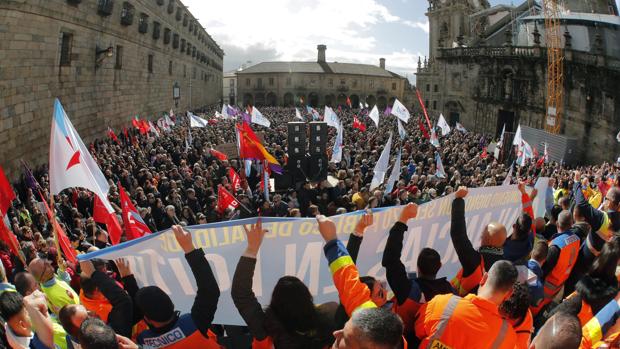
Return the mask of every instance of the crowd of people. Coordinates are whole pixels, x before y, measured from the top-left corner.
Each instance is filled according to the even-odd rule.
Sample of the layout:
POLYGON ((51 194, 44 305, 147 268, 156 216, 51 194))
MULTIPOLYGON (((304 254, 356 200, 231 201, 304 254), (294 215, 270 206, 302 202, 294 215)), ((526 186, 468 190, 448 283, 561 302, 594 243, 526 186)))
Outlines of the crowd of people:
MULTIPOLYGON (((133 128, 118 134, 118 140, 105 137, 95 140, 89 148, 110 185, 109 200, 120 214, 120 185, 128 194, 151 232, 172 229, 196 281, 197 290, 191 313, 181 314, 167 294, 156 286, 139 287, 127 260, 68 263, 59 251, 42 200, 49 200, 49 176, 43 166, 13 185, 17 195, 8 213, 9 227, 19 240, 20 256, 13 254, 6 243, 0 243, 0 313, 5 323, 1 344, 11 348, 219 348, 232 333, 248 339, 247 348, 273 348, 587 348, 618 347, 620 292, 616 271, 620 256, 620 168, 607 163, 569 169, 561 164, 533 161, 514 169, 513 183, 519 183, 524 211, 511 228, 492 222, 480 233, 480 241, 470 241, 466 230, 464 201, 469 188, 502 185, 511 168, 486 151, 492 137, 456 129, 439 139, 440 148, 433 146, 414 118, 404 125, 408 136, 400 138, 394 115, 381 115, 378 129, 366 115, 368 111, 344 107, 336 110, 344 129, 342 162, 329 164, 330 181, 305 182, 265 197, 261 184, 264 167, 256 162, 246 171, 243 160, 222 158, 215 150, 222 143, 236 143, 235 122, 215 117, 215 107, 194 112, 214 121, 207 127, 189 129, 185 116, 177 116, 171 131, 144 134, 133 128), (283 276, 274 287, 270 304, 261 306, 252 291, 252 278, 265 231, 259 222, 246 228, 247 248, 240 258, 232 281, 232 300, 247 326, 237 331, 212 324, 220 295, 217 281, 202 249, 195 248, 190 234, 182 227, 257 216, 316 217, 325 245, 324 250, 341 304, 315 304, 307 287, 295 276, 283 276), (418 205, 453 193, 450 235, 462 268, 457 275, 438 275, 442 261, 438 252, 427 247, 418 254, 416 266, 405 266, 400 259, 408 221, 416 218, 418 205), (365 229, 373 224, 372 208, 404 205, 399 221, 390 229, 382 261, 387 281, 359 275, 355 263, 365 229), (394 136, 393 149, 403 149, 398 183, 387 193, 384 186, 371 189, 373 169, 391 132, 394 136), (367 209, 345 247, 337 238, 336 228, 328 216, 367 209), (218 186, 226 188, 242 204, 236 209, 217 210, 218 186), (545 197, 545 216, 535 216, 530 205, 537 194, 545 197), (550 177, 548 190, 542 194, 527 189, 540 177, 550 177), (241 176, 240 188, 235 188, 230 177, 230 167, 241 176), (435 160, 436 151, 441 156, 446 176, 439 175, 435 160), (352 127, 354 116, 366 124, 367 131, 352 127), (418 270, 414 279, 406 271, 418 270)), ((57 219, 77 253, 86 253, 111 246, 106 227, 93 221, 93 193, 75 187, 54 198, 57 219)), ((260 110, 271 122, 271 128, 260 127, 267 150, 283 165, 287 163, 287 122, 296 121, 294 108, 267 107, 260 110)), ((330 129, 330 153, 336 129, 330 129)))

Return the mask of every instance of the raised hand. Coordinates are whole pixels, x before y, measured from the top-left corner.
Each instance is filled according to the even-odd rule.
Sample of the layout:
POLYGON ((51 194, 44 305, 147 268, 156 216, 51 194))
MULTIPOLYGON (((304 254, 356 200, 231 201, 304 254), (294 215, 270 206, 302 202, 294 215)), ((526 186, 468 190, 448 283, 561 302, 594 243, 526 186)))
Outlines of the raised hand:
POLYGON ((79 261, 83 277, 90 278, 95 271, 95 268, 93 264, 90 260, 79 261))
POLYGON ((406 224, 407 224, 408 220, 417 217, 418 209, 418 205, 414 203, 410 203, 405 206, 401 212, 399 220, 399 222, 406 224))
POLYGON ((361 218, 358 222, 355 228, 354 234, 361 237, 363 236, 365 229, 373 224, 373 214, 371 210, 366 210, 366 213, 363 214, 361 218))
POLYGON ((318 224, 319 231, 324 240, 327 242, 337 239, 337 234, 336 227, 335 223, 324 215, 318 215, 316 216, 318 224))
POLYGON ((191 234, 183 229, 180 225, 173 225, 172 228, 176 239, 179 244, 183 250, 186 254, 191 252, 195 249, 192 238, 191 234))
POLYGON ((115 263, 119 271, 121 278, 128 276, 133 274, 128 260, 125 258, 119 258, 115 260, 115 263))
POLYGON ((244 255, 252 257, 256 257, 257 255, 265 235, 269 231, 262 228, 262 222, 261 218, 258 218, 257 222, 248 229, 248 227, 244 225, 243 227, 246 234, 247 242, 247 247, 244 255))

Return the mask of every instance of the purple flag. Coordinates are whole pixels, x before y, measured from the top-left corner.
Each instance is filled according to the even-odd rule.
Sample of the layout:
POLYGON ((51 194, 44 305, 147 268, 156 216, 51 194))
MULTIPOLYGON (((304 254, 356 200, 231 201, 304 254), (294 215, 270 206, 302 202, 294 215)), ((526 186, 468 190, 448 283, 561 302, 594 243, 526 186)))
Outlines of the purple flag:
POLYGON ((247 124, 251 123, 251 114, 250 116, 247 112, 243 112, 242 115, 242 119, 243 121, 249 123, 247 124))
POLYGON ((31 171, 24 161, 22 159, 22 164, 24 169, 25 181, 28 186, 29 187, 34 191, 38 190, 39 185, 37 181, 34 177, 31 171))
POLYGON ((392 109, 388 106, 388 108, 387 106, 384 112, 384 116, 387 116, 391 114, 392 109))

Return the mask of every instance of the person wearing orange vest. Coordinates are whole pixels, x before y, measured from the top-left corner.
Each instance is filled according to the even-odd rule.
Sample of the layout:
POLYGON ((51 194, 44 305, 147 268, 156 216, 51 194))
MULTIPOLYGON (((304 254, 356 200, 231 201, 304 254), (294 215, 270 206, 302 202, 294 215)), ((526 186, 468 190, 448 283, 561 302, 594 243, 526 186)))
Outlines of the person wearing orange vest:
POLYGON ((317 216, 319 231, 325 241, 324 252, 327 259, 334 283, 346 312, 350 317, 343 329, 334 332, 335 341, 332 346, 333 349, 369 348, 384 349, 397 349, 402 348, 407 349, 407 341, 402 337, 403 331, 403 324, 401 319, 395 314, 389 310, 378 308, 371 299, 370 290, 360 280, 359 273, 343 243, 338 239, 335 223, 324 216, 317 216))
POLYGON ((501 260, 493 264, 488 272, 483 275, 479 288, 478 295, 470 294, 463 298, 455 295, 438 295, 420 308, 415 324, 415 330, 417 337, 421 339, 420 348, 479 348, 514 349, 517 343, 517 335, 509 321, 500 314, 499 306, 511 296, 514 285, 518 277, 518 273, 514 265, 510 261, 501 260))
POLYGON ((481 235, 481 244, 478 250, 474 248, 467 234, 465 215, 465 203, 464 199, 468 193, 468 189, 462 186, 456 191, 454 200, 452 204, 450 235, 455 250, 462 268, 453 279, 451 283, 456 292, 459 296, 464 296, 470 293, 475 292, 483 277, 483 274, 497 261, 503 259, 503 246, 506 240, 506 229, 502 224, 494 222, 487 225, 481 235))
POLYGON ((582 335, 582 331, 578 320, 574 315, 564 312, 558 312, 549 319, 545 323, 540 329, 530 345, 528 349, 578 349, 582 335))
POLYGON ((413 327, 417 313, 421 305, 439 294, 454 294, 454 290, 446 278, 436 278, 436 274, 441 267, 441 259, 438 252, 427 247, 421 250, 417 260, 418 277, 409 279, 405 265, 401 262, 401 256, 403 245, 404 233, 408 230, 407 222, 417 216, 418 207, 415 203, 410 203, 402 209, 399 219, 390 230, 382 260, 382 264, 386 269, 386 274, 389 285, 395 295, 396 301, 394 305, 394 310, 404 322, 407 339, 411 344, 413 337, 413 327))
POLYGON ((605 348, 617 348, 620 337, 620 324, 617 320, 620 316, 620 294, 618 294, 615 299, 613 299, 609 302, 591 319, 582 327, 582 336, 580 349, 605 348))
POLYGON ((500 314, 508 320, 514 329, 517 336, 516 349, 528 349, 533 331, 534 327, 533 321, 533 317, 529 309, 530 299, 527 284, 520 282, 514 283, 512 295, 505 301, 499 307, 500 314))
POLYGON ((561 233, 555 235, 549 244, 549 248, 546 260, 542 267, 544 279, 544 293, 543 300, 536 306, 531 309, 535 317, 555 299, 553 298, 562 297, 564 283, 568 278, 572 270, 575 265, 579 254, 580 242, 579 237, 571 231, 572 221, 572 214, 568 211, 562 211, 558 217, 558 228, 561 233))
POLYGON ((171 228, 177 241, 185 253, 185 257, 195 278, 197 288, 195 300, 190 313, 186 314, 180 314, 174 308, 174 304, 168 295, 158 287, 154 286, 145 287, 139 290, 136 296, 136 303, 143 313, 145 322, 149 325, 149 329, 144 331, 138 335, 138 344, 148 348, 159 348, 176 349, 193 348, 220 349, 216 335, 209 330, 216 311, 220 292, 216 279, 202 249, 194 247, 191 234, 180 226, 176 225, 171 228))

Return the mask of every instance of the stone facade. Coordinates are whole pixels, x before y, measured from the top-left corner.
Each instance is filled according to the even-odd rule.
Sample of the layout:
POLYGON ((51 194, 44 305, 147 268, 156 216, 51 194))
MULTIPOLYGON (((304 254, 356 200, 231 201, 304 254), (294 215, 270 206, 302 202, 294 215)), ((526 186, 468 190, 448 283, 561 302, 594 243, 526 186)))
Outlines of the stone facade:
POLYGON ((53 102, 56 97, 60 99, 74 125, 86 143, 97 137, 104 137, 107 126, 117 130, 136 115, 152 119, 171 109, 182 110, 220 103, 222 91, 222 74, 223 51, 198 23, 181 2, 174 0, 137 0, 129 1, 107 0, 0 0, 0 157, 2 166, 14 177, 20 174, 16 170, 20 158, 34 164, 47 163, 53 102), (180 87, 180 99, 173 101, 173 87, 180 87))
POLYGON ((224 73, 223 80, 223 103, 231 105, 236 105, 238 99, 237 96, 237 80, 236 71, 232 71, 230 72, 224 73))
POLYGON ((325 105, 332 106, 345 105, 348 96, 355 108, 361 103, 368 103, 371 107, 376 104, 383 109, 396 98, 402 101, 409 82, 403 77, 385 70, 385 60, 381 59, 379 65, 375 66, 360 64, 338 63, 326 63, 325 58, 325 48, 320 44, 317 62, 274 62, 262 63, 237 72, 237 104, 244 106, 250 104, 258 106, 288 106, 299 105, 301 100, 306 104, 316 107, 325 105), (344 71, 357 73, 343 73, 344 71))
MULTIPOLYGON (((498 39, 499 34, 492 32, 493 39, 486 40, 487 44, 477 35, 468 39, 467 32, 459 39, 460 45, 455 48, 443 48, 439 42, 430 43, 436 46, 436 53, 427 60, 418 63, 417 86, 431 115, 437 117, 441 112, 451 124, 459 122, 469 129, 495 136, 499 135, 505 123, 507 132, 514 132, 519 124, 541 129, 545 126, 546 107, 547 51, 541 43, 539 31, 531 32, 533 46, 513 46, 510 29, 501 29, 501 45, 491 44, 498 39), (481 44, 468 45, 475 39, 481 44)), ((605 43, 593 38, 591 52, 573 49, 568 35, 563 41, 570 43, 565 49, 564 76, 564 114, 562 122, 561 135, 578 140, 580 154, 576 157, 580 162, 593 163, 615 160, 620 150, 620 146, 615 137, 620 128, 620 57, 606 55, 605 43)), ((437 33, 432 33, 435 26, 431 21, 431 38, 439 41, 437 33)), ((430 7, 428 17, 435 20, 434 8, 430 7)), ((537 23, 538 28, 544 29, 544 23, 537 23)), ((445 6, 440 11, 451 12, 445 6)), ((607 45, 618 45, 610 41, 607 45)), ((507 28, 513 27, 506 22, 507 28)))

